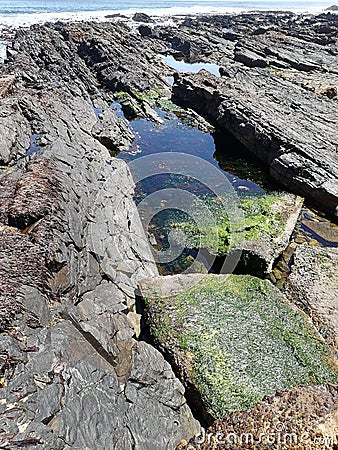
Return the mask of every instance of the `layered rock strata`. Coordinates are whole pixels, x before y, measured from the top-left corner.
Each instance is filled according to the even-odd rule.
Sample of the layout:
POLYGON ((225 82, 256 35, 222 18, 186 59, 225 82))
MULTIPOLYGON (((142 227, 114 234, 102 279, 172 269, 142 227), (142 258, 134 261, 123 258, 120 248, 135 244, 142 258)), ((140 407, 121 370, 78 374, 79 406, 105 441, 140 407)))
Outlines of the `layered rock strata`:
MULTIPOLYGON (((137 340, 140 318, 135 303, 135 293, 140 280, 158 274, 132 197, 134 185, 127 166, 123 161, 112 157, 109 151, 125 148, 133 137, 126 125, 110 108, 95 71, 90 70, 91 61, 85 61, 89 36, 94 40, 95 26, 83 26, 88 34, 77 28, 77 49, 61 25, 54 28, 38 27, 19 32, 9 53, 8 63, 2 69, 4 76, 0 114, 0 155, 2 166, 0 181, 1 204, 0 208, 1 300, 0 318, 1 388, 1 448, 30 447, 48 449, 92 449, 173 448, 183 436, 197 429, 197 424, 185 402, 184 388, 160 353, 148 344, 137 340)), ((107 54, 110 41, 102 43, 107 54)), ((113 56, 109 65, 119 66, 113 56)))

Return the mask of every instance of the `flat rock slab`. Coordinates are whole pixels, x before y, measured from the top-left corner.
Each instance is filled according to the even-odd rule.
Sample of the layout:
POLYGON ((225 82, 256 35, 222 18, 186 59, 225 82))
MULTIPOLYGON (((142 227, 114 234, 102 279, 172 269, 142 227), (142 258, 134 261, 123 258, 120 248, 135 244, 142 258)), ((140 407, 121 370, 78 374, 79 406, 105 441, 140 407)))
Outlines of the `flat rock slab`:
POLYGON ((309 314, 319 321, 324 336, 333 339, 336 347, 338 344, 338 309, 337 305, 338 295, 338 248, 313 247, 306 244, 297 247, 294 256, 294 262, 291 273, 289 278, 292 288, 296 290, 305 308, 309 314))
MULTIPOLYGON (((120 385, 114 370, 110 363, 96 351, 84 336, 68 321, 61 321, 30 338, 31 351, 26 352, 25 363, 18 366, 10 383, 2 389, 0 405, 1 442, 8 442, 7 448, 20 448, 26 442, 38 449, 76 449, 85 448, 89 450, 103 449, 116 450, 138 448, 153 450, 172 449, 189 430, 198 430, 198 423, 194 421, 183 397, 184 387, 175 377, 169 365, 158 351, 144 342, 138 343, 133 356, 132 368, 124 386, 120 385)), ((11 353, 15 352, 17 358, 23 358, 13 343, 7 347, 11 353)))
POLYGON ((220 418, 232 411, 245 410, 255 405, 266 395, 273 395, 277 390, 291 388, 301 384, 315 384, 323 382, 336 382, 338 378, 336 361, 316 330, 312 327, 306 315, 289 303, 270 282, 249 276, 199 275, 190 274, 157 278, 141 281, 141 292, 146 304, 146 314, 151 333, 160 349, 164 352, 175 367, 183 382, 195 396, 191 399, 207 419, 220 418))
MULTIPOLYGON (((256 215, 261 220, 255 223, 255 214, 248 216, 247 223, 249 227, 247 234, 247 239, 243 242, 242 249, 242 256, 239 265, 239 269, 244 269, 246 273, 258 276, 263 276, 271 272, 273 264, 287 246, 296 224, 303 204, 303 199, 291 194, 283 193, 276 196, 267 209, 256 215)), ((252 207, 253 213, 260 203, 252 201, 252 207)), ((265 197, 269 200, 269 195, 265 197)))
POLYGON ((274 397, 268 397, 250 411, 234 413, 226 417, 221 421, 217 421, 207 430, 201 429, 200 433, 189 440, 182 440, 175 450, 210 450, 218 447, 227 450, 257 449, 266 450, 277 447, 277 443, 281 444, 283 448, 291 448, 295 450, 316 450, 320 448, 334 450, 338 442, 336 433, 338 425, 337 405, 338 401, 338 385, 323 385, 321 386, 303 386, 288 392, 280 392, 274 397), (214 447, 214 442, 217 442, 217 447, 214 447))

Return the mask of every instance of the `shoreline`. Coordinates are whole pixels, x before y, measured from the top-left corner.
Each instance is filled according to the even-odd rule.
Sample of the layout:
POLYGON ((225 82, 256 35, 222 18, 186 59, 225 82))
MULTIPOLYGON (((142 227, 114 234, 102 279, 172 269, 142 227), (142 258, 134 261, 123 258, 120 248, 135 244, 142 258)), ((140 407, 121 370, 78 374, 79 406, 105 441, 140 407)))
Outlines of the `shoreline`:
POLYGON ((102 22, 119 20, 123 19, 130 20, 135 13, 144 13, 155 19, 160 19, 160 23, 189 16, 195 17, 200 16, 228 15, 229 14, 234 15, 262 13, 287 13, 311 15, 316 15, 326 13, 338 14, 335 10, 330 11, 325 8, 318 7, 304 8, 243 8, 218 7, 214 8, 204 7, 200 7, 150 8, 116 9, 117 10, 67 12, 25 13, 20 13, 4 15, 0 15, 0 34, 2 27, 13 28, 23 27, 25 28, 35 24, 42 24, 48 22, 53 22, 61 21, 67 23, 86 21, 97 21, 102 22))

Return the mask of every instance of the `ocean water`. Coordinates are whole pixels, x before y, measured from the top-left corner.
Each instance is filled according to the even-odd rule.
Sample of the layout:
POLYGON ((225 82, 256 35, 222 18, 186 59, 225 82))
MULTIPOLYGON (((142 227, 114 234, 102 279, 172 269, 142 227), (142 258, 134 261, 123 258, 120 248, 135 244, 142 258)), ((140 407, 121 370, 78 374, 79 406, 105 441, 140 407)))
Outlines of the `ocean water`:
POLYGON ((35 23, 58 20, 76 20, 91 19, 104 20, 106 15, 119 13, 128 16, 138 11, 157 16, 165 16, 186 14, 240 12, 250 10, 284 10, 317 12, 322 11, 331 4, 333 0, 324 1, 310 0, 296 0, 292 1, 286 0, 248 0, 244 1, 212 0, 167 0, 157 1, 151 0, 147 1, 141 0, 62 0, 0 0, 0 24, 11 26, 24 26, 35 23))

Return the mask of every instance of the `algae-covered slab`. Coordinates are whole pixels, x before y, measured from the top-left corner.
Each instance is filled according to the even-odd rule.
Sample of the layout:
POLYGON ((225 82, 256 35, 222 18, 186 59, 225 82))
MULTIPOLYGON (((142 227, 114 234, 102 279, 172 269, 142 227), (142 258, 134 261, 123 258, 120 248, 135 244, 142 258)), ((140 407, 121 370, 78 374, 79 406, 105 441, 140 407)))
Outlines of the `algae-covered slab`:
POLYGON ((174 222, 171 226, 184 232, 185 236, 185 243, 188 248, 207 248, 211 254, 222 257, 233 251, 242 250, 242 254, 238 268, 241 273, 249 273, 261 277, 270 272, 273 264, 276 259, 285 248, 295 227, 303 202, 303 198, 284 192, 279 193, 267 193, 263 195, 241 195, 239 205, 243 213, 243 219, 236 230, 237 235, 234 237, 227 213, 224 209, 224 203, 211 198, 204 200, 208 207, 208 211, 212 212, 215 222, 212 227, 204 226, 198 227, 194 221, 190 220, 174 222))
POLYGON ((338 381, 337 368, 335 361, 329 350, 310 323, 306 315, 291 305, 271 283, 251 276, 199 275, 190 274, 155 278, 143 281, 140 287, 146 306, 146 315, 151 333, 160 349, 164 352, 175 366, 183 382, 195 392, 199 392, 201 398, 196 401, 202 404, 206 417, 220 418, 232 411, 249 409, 266 395, 273 395, 277 390, 290 388, 302 384, 313 384, 338 381))
POLYGON ((338 248, 320 247, 314 247, 306 244, 297 247, 294 256, 294 262, 290 276, 290 289, 295 297, 300 299, 305 309, 311 317, 315 317, 320 330, 324 337, 338 348, 338 248))

